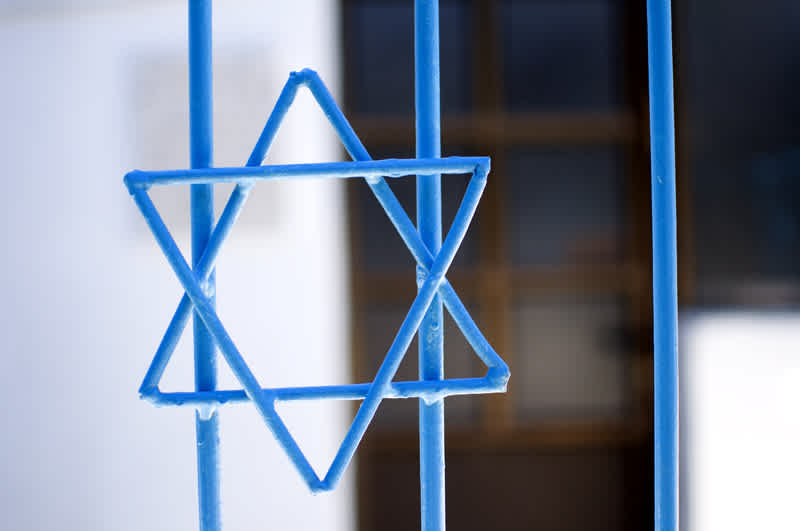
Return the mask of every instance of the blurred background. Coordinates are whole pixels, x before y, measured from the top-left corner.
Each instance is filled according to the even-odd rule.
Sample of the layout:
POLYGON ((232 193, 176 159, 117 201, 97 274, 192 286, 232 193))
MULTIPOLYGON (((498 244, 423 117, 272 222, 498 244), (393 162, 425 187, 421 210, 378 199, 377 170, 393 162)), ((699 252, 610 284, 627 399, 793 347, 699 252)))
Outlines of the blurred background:
MULTIPOLYGON (((448 398, 446 403, 448 527, 457 530, 644 530, 652 527, 652 331, 647 63, 644 2, 623 0, 440 0, 443 154, 491 155, 492 173, 478 213, 448 277, 513 374, 506 395, 448 398)), ((2 239, 0 332, 3 342, 0 506, 5 529, 197 529, 193 414, 181 409, 156 409, 138 400, 136 390, 182 292, 121 182, 129 169, 183 168, 189 164, 185 1, 87 0, 1 0, 0 5, 0 155, 5 165, 2 239)), ((793 529, 794 478, 798 476, 800 374, 800 99, 800 4, 791 0, 673 0, 676 89, 681 340, 681 528, 690 530, 793 529)), ((265 387, 370 381, 416 293, 413 261, 365 184, 356 182, 263 183, 255 189, 217 264, 219 315, 265 387)), ((374 159, 414 155, 413 8, 412 0, 215 1, 215 164, 243 165, 290 71, 312 66, 326 82, 374 159)), ((222 409, 223 514, 227 529, 405 530, 419 528, 417 403, 384 401, 339 491, 312 497, 249 405, 222 409)), ((302 94, 267 157, 267 163, 345 160, 346 154, 310 97, 302 94)), ((281 412, 319 472, 327 467, 353 415, 352 403, 295 404, 281 412)), ((172 187, 152 194, 184 252, 188 252, 188 190, 172 187)), ((482 375, 483 368, 451 320, 446 322, 445 371, 452 377, 482 375)), ((187 331, 160 388, 183 391, 192 387, 191 331, 187 331)), ((445 229, 466 187, 466 176, 443 178, 445 229)), ((413 178, 391 182, 413 220, 415 215, 413 178)), ((416 379, 415 342, 396 378, 416 379)), ((222 362, 221 385, 239 387, 222 362)), ((219 187, 218 212, 231 189, 219 187)))

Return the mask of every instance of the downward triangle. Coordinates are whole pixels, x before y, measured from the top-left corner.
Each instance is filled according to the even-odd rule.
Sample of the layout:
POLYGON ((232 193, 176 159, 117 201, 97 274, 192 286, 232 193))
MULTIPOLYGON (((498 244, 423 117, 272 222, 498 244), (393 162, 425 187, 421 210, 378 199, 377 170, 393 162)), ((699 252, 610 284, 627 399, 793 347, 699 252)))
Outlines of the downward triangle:
POLYGON ((280 402, 276 403, 275 410, 316 474, 318 478, 324 478, 343 440, 355 414, 350 402, 331 400, 304 400, 302 401, 280 402))

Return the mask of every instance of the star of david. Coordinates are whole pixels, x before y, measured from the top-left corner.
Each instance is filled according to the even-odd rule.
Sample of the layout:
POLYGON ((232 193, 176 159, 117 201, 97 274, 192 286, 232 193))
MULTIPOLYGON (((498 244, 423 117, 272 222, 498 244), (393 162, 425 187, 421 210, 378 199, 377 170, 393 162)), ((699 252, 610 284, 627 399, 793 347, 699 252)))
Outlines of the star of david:
POLYGON ((419 398, 429 403, 453 395, 504 392, 510 374, 507 366, 483 336, 445 276, 471 221, 486 183, 490 162, 487 157, 454 157, 431 159, 392 159, 373 161, 316 72, 307 69, 290 75, 245 167, 152 171, 133 170, 125 176, 124 182, 185 291, 140 387, 140 397, 160 406, 189 406, 207 412, 225 403, 251 401, 270 430, 312 492, 331 490, 336 486, 382 400, 396 398, 419 398), (418 270, 419 290, 372 382, 359 384, 284 388, 262 388, 224 327, 204 289, 222 246, 246 200, 250 189, 259 181, 300 178, 364 178, 416 261, 418 270), (429 307, 437 294, 487 370, 484 377, 393 382, 396 372, 429 307), (235 187, 194 270, 189 266, 148 195, 150 186, 185 184, 212 184, 235 181, 235 187), (309 90, 334 128, 354 161, 316 164, 262 165, 268 149, 301 86, 309 90), (415 175, 471 173, 471 180, 440 250, 434 253, 424 244, 417 230, 385 180, 415 175), (325 475, 320 479, 275 409, 276 401, 347 399, 362 401, 353 421, 325 475), (160 392, 159 382, 194 309, 202 321, 243 389, 187 392, 160 392))

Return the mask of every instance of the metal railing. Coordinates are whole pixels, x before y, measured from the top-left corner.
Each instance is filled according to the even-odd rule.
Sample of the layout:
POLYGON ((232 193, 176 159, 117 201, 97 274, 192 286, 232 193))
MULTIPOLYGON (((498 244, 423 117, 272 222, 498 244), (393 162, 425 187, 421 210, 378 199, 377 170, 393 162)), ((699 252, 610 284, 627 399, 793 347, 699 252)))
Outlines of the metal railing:
MULTIPOLYGON (((419 398, 421 517, 423 531, 442 531, 445 527, 444 435, 444 397, 455 395, 503 392, 510 374, 508 368, 481 333, 445 276, 470 223, 487 180, 491 162, 485 157, 441 157, 439 82, 439 17, 437 0, 415 0, 415 68, 417 159, 373 161, 317 74, 309 69, 291 74, 244 168, 212 168, 212 135, 211 0, 189 0, 189 52, 191 169, 131 172, 124 181, 185 292, 140 387, 141 397, 161 406, 183 406, 196 409, 200 528, 204 531, 220 530, 218 408, 225 404, 251 402, 312 492, 334 489, 383 399, 419 398), (372 383, 284 388, 262 388, 216 313, 214 264, 254 184, 270 179, 364 178, 416 261, 418 293, 372 383), (300 87, 309 89, 354 161, 322 164, 262 165, 269 148, 300 87), (326 474, 320 479, 276 411, 275 402, 324 399, 361 400, 358 411, 326 474), (186 261, 147 193, 150 186, 189 185, 191 190, 192 266, 186 261), (482 378, 445 379, 443 371, 443 308, 447 309, 488 371, 482 378), (160 392, 159 381, 193 312, 194 316, 195 390, 187 392, 160 392), (467 173, 472 176, 451 228, 442 242, 441 211, 441 175, 467 173), (417 223, 415 227, 384 178, 401 178, 417 175, 417 223), (392 381, 417 331, 421 337, 418 381, 392 381), (216 390, 216 353, 217 348, 243 389, 216 390), (237 183, 218 221, 213 220, 213 185, 224 182, 237 183)), ((670 8, 668 0, 648 0, 648 16, 652 174, 655 350, 655 524, 658 531, 677 530, 677 309, 674 134, 670 8)))

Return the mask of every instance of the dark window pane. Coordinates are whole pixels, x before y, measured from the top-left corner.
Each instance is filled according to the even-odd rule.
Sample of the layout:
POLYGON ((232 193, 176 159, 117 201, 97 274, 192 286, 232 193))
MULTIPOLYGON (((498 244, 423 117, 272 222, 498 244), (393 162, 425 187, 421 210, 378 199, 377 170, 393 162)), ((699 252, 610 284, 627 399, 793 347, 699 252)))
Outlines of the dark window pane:
POLYGON ((694 258, 697 275, 697 301, 710 304, 796 303, 800 301, 800 166, 800 99, 796 96, 800 90, 800 37, 797 30, 800 18, 796 0, 778 0, 764 4, 739 1, 712 1, 687 3, 685 23, 687 29, 686 86, 690 125, 686 130, 690 143, 690 164, 694 258))
MULTIPOLYGON (((360 234, 359 251, 362 267, 366 269, 393 269, 408 270, 412 275, 415 263, 411 254, 366 183, 356 182, 351 185, 357 186, 358 215, 360 226, 357 230, 360 234)), ((466 190, 470 175, 443 175, 442 180, 442 207, 443 239, 447 233, 466 190)), ((405 209, 412 222, 416 225, 416 179, 413 175, 401 178, 388 178, 387 182, 405 209)), ((478 219, 477 213, 454 260, 452 268, 473 265, 477 261, 478 232, 475 224, 478 219)), ((413 158, 413 146, 406 149, 401 148, 372 152, 375 160, 385 158, 413 158)), ((463 155, 464 151, 448 151, 463 155)))
POLYGON ((625 321, 624 307, 617 299, 583 299, 530 298, 520 302, 514 309, 515 340, 517 353, 512 373, 513 396, 517 417, 524 419, 578 417, 622 417, 629 402, 630 396, 629 360, 626 350, 624 328, 625 321))
POLYGON ((710 303, 748 303, 795 302, 800 300, 800 214, 800 150, 796 152, 765 154, 735 152, 714 154, 694 163, 698 177, 693 184, 695 220, 696 260, 698 276, 698 301, 710 303))
POLYGON ((625 201, 624 155, 618 150, 607 148, 511 151, 508 156, 509 193, 508 198, 509 233, 513 263, 527 265, 566 265, 570 264, 613 263, 621 260, 626 217, 624 209, 625 201))
MULTIPOLYGON (((523 452, 495 451, 454 451, 446 456, 447 492, 447 528, 461 531, 600 531, 632 529, 641 530, 651 526, 652 510, 642 519, 637 518, 641 511, 631 505, 628 492, 634 488, 648 493, 652 486, 627 470, 633 465, 637 471, 650 468, 644 458, 631 463, 621 450, 600 448, 580 451, 560 448, 556 450, 527 450, 523 452)), ((364 458, 371 508, 362 524, 364 529, 387 531, 405 531, 419 528, 419 466, 417 453, 389 452, 364 458), (387 478, 391 478, 392 489, 382 488, 387 478)), ((647 507, 647 495, 641 503, 647 507)))
MULTIPOLYGON (((414 83, 413 0, 385 1, 366 0, 352 3, 346 11, 353 32, 347 36, 348 52, 352 58, 352 98, 349 108, 361 113, 411 114, 414 110, 414 83)), ((470 50, 472 22, 468 4, 456 1, 441 1, 440 7, 441 108, 443 112, 462 111, 469 107, 471 98, 471 73, 470 50)))
POLYGON ((623 29, 618 26, 618 9, 614 1, 590 0, 536 1, 508 0, 499 5, 502 28, 505 97, 511 109, 606 108, 622 103, 621 39, 623 29))

